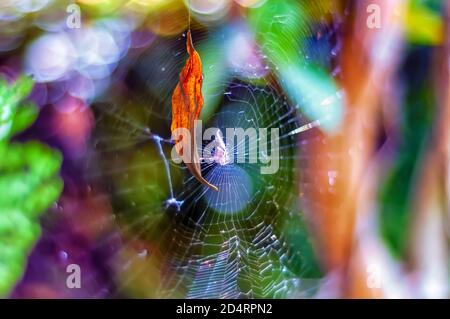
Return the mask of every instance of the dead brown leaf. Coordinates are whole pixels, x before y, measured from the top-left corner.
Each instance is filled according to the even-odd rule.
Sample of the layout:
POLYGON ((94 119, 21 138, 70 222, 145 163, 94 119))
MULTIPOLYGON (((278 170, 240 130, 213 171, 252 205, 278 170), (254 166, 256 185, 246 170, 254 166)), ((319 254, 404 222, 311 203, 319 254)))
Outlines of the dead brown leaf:
POLYGON ((192 174, 198 181, 216 191, 219 189, 210 183, 202 176, 200 164, 200 158, 197 150, 196 135, 194 124, 195 120, 199 118, 204 102, 201 91, 203 78, 202 73, 202 63, 198 52, 194 49, 190 29, 187 33, 187 49, 189 56, 180 74, 180 79, 172 95, 172 118, 171 131, 181 128, 189 129, 190 135, 189 141, 190 145, 186 145, 187 141, 180 142, 186 137, 182 136, 177 140, 175 140, 177 153, 182 157, 184 162, 192 174), (183 145, 191 147, 188 158, 183 152, 183 145))

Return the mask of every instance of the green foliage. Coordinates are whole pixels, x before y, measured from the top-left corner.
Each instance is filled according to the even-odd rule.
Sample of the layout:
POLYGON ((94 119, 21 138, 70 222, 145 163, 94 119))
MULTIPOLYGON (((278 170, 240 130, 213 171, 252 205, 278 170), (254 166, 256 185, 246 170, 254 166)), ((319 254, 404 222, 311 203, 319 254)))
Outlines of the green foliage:
POLYGON ((36 107, 31 104, 21 104, 22 100, 30 94, 33 84, 29 78, 20 78, 10 86, 4 80, 0 79, 0 215, 0 296, 6 296, 23 273, 26 262, 27 256, 40 234, 40 229, 38 217, 58 198, 62 188, 62 181, 58 175, 61 164, 61 157, 59 153, 38 142, 29 142, 25 143, 11 142, 11 137, 29 127, 36 119, 38 112, 36 107))

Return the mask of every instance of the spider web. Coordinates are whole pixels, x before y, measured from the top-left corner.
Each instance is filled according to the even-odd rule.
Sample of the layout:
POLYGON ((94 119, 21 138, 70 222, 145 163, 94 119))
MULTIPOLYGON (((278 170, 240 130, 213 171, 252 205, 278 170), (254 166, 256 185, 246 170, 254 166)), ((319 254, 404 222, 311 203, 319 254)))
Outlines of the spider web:
MULTIPOLYGON (((147 269, 135 272, 119 284, 126 287, 126 282, 148 276, 148 271, 157 272, 155 284, 147 289, 155 289, 152 297, 211 298, 276 298, 309 296, 318 288, 318 279, 310 285, 301 276, 310 270, 301 250, 293 242, 303 224, 299 201, 299 183, 301 171, 297 168, 308 169, 300 150, 305 142, 302 132, 313 129, 315 124, 307 120, 288 100, 272 80, 253 81, 233 73, 220 83, 219 106, 209 117, 203 120, 204 128, 217 127, 223 130, 227 127, 260 128, 279 128, 279 170, 273 175, 260 175, 261 164, 233 163, 222 165, 215 163, 202 165, 202 172, 206 179, 220 188, 217 194, 196 181, 183 164, 177 165, 170 160, 171 143, 170 139, 171 95, 185 60, 184 35, 174 39, 159 39, 146 51, 130 57, 125 63, 130 69, 124 76, 124 85, 118 85, 104 100, 95 105, 96 124, 89 161, 89 180, 111 198, 125 248, 132 242, 144 243, 145 248, 117 266, 117 272, 126 272, 135 259, 145 259, 147 269)), ((193 34, 200 42, 211 34, 193 34)), ((233 154, 238 156, 239 148, 234 147, 233 154)), ((245 158, 251 149, 246 147, 245 158)))

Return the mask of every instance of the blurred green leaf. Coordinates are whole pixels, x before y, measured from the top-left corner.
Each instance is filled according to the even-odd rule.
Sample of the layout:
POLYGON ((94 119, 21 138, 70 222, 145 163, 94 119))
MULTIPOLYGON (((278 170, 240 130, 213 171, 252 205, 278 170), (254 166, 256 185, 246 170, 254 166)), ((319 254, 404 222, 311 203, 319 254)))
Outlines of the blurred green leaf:
POLYGON ((60 154, 45 145, 37 142, 13 143, 9 140, 13 134, 23 131, 35 121, 38 112, 36 106, 29 104, 21 104, 21 102, 31 91, 33 84, 29 78, 22 77, 9 86, 4 79, 0 79, 0 159, 0 221, 0 280, 0 296, 6 296, 23 273, 28 255, 40 233, 40 227, 38 218, 59 196, 63 184, 61 179, 58 175, 62 160, 60 154))
POLYGON ((420 1, 414 0, 410 1, 405 23, 406 23, 406 35, 410 43, 424 45, 437 45, 442 44, 444 37, 444 23, 443 18, 440 12, 441 8, 436 7, 442 5, 442 2, 438 3, 435 1, 420 1))
POLYGON ((383 238, 392 254, 398 258, 405 258, 408 253, 409 234, 413 209, 411 197, 414 192, 415 174, 420 164, 420 160, 424 145, 427 145, 436 102, 433 92, 430 88, 431 78, 431 67, 425 65, 421 68, 408 68, 408 64, 414 64, 418 59, 427 60, 432 50, 423 46, 412 46, 409 50, 404 69, 406 82, 405 89, 405 101, 402 109, 403 119, 400 128, 402 138, 395 161, 385 176, 379 191, 380 219, 380 231, 383 238))
POLYGON ((38 111, 36 107, 32 104, 27 104, 29 105, 24 105, 22 108, 18 109, 13 121, 12 120, 11 135, 19 133, 29 127, 36 119, 38 115, 38 111))
POLYGON ((305 9, 307 4, 290 0, 283 1, 269 0, 263 6, 250 10, 249 22, 255 33, 257 40, 268 59, 273 66, 274 72, 280 80, 280 84, 291 100, 312 121, 319 121, 321 128, 328 132, 335 132, 340 126, 343 115, 343 107, 337 87, 332 77, 320 67, 308 61, 302 53, 301 43, 312 33, 309 13, 305 9))
POLYGON ((229 75, 227 71, 224 50, 226 49, 224 44, 227 40, 224 35, 224 30, 216 32, 216 37, 213 37, 206 42, 201 44, 198 48, 198 52, 202 58, 203 70, 204 77, 202 90, 204 99, 204 105, 201 114, 201 119, 206 119, 212 116, 217 111, 218 105, 222 97, 221 93, 224 91, 229 75))
POLYGON ((13 125, 18 107, 18 103, 31 92, 32 87, 33 83, 31 79, 26 77, 22 77, 17 80, 12 86, 8 86, 6 81, 4 79, 0 79, 0 142, 1 142, 10 138, 13 132, 13 125))
POLYGON ((292 252, 294 252, 289 263, 293 272, 298 276, 302 278, 319 278, 323 276, 317 257, 314 251, 310 236, 307 229, 305 220, 302 218, 293 218, 289 217, 285 222, 283 226, 284 233, 286 237, 286 242, 289 243, 292 252))

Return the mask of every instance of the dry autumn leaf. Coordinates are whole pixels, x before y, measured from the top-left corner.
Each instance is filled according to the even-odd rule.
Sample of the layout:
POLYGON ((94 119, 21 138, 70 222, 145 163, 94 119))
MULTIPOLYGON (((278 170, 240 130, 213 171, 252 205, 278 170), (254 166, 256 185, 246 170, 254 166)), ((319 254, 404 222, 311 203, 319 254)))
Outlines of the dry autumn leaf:
POLYGON ((201 174, 200 159, 197 149, 194 123, 199 117, 204 102, 201 91, 203 78, 202 75, 202 63, 199 55, 193 46, 190 30, 187 33, 187 49, 189 56, 183 69, 180 74, 180 79, 172 95, 172 121, 171 128, 172 134, 176 129, 184 128, 190 132, 190 137, 182 136, 175 140, 176 145, 175 148, 177 152, 182 158, 191 173, 198 181, 216 191, 219 189, 207 181, 201 174), (190 152, 183 152, 186 147, 190 147, 190 152))

